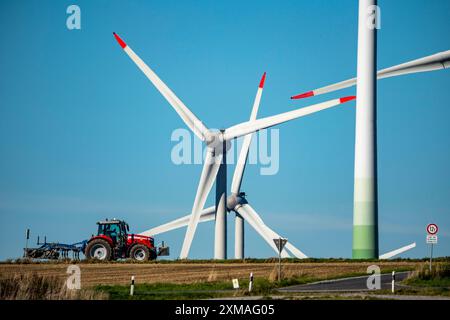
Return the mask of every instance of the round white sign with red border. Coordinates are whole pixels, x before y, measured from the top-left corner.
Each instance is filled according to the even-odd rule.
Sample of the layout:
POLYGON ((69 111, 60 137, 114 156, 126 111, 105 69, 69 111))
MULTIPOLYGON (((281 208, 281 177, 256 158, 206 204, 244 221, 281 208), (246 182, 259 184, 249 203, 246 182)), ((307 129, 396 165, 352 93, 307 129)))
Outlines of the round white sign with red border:
POLYGON ((437 234, 438 230, 438 226, 436 224, 432 223, 427 225, 426 230, 428 234, 433 235, 437 234))

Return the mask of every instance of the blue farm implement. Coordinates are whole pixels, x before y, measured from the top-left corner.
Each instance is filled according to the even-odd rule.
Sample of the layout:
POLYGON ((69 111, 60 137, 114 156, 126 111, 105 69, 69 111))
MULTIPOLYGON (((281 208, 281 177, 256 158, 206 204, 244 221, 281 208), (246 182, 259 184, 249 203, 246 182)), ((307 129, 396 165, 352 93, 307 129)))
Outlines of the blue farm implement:
POLYGON ((63 259, 67 259, 71 256, 72 259, 76 260, 80 260, 80 252, 84 252, 86 246, 88 241, 86 240, 72 244, 67 244, 56 242, 47 242, 45 236, 43 244, 39 242, 39 236, 38 238, 37 245, 40 245, 40 247, 34 248, 24 248, 24 257, 28 258, 39 259, 57 259, 61 258, 63 259))
POLYGON ((92 235, 90 239, 71 244, 67 244, 56 242, 47 242, 45 237, 43 243, 39 243, 39 236, 38 241, 39 248, 28 248, 29 230, 27 230, 27 243, 24 252, 24 257, 34 259, 68 259, 70 255, 72 259, 79 260, 81 252, 89 260, 98 260, 105 261, 130 258, 134 260, 141 261, 153 260, 160 256, 169 256, 169 247, 166 247, 163 242, 161 246, 155 247, 153 237, 129 233, 129 226, 125 221, 115 219, 107 220, 97 222, 98 228, 96 235, 92 235))

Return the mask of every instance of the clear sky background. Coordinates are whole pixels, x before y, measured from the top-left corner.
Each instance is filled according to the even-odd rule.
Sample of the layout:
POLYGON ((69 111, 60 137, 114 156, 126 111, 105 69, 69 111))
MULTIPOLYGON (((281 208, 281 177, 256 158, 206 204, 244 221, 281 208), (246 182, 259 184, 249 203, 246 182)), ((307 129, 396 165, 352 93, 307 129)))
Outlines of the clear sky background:
MULTIPOLYGON (((189 213, 192 206, 202 165, 174 165, 170 159, 172 130, 185 127, 175 112, 122 51, 112 36, 114 30, 142 57, 195 113, 210 127, 227 127, 248 119, 260 76, 267 70, 267 79, 259 115, 266 116, 356 92, 353 88, 301 101, 290 101, 289 96, 356 76, 357 26, 357 0, 275 1, 1 1, 0 9, 0 259, 20 257, 25 243, 25 229, 31 227, 33 244, 38 233, 50 239, 70 243, 89 238, 96 230, 95 221, 106 218, 124 218, 137 233, 189 213), (72 3, 81 7, 81 30, 68 30, 66 9, 72 3)), ((435 221, 440 227, 436 256, 450 255, 450 125, 450 72, 446 70, 382 80, 378 84, 378 148, 380 253, 417 241, 418 246, 405 256, 422 258, 428 254, 425 238, 425 224, 435 221)), ((277 175, 261 176, 258 165, 250 165, 245 173, 243 186, 253 206, 271 227, 307 254, 314 257, 350 257, 352 240, 354 136, 355 107, 353 103, 280 126, 280 168, 277 175)), ((381 0, 381 29, 378 33, 378 67, 382 68, 449 49, 450 19, 450 0, 389 1, 381 0)), ((210 258, 213 254, 213 222, 199 226, 191 251, 192 258, 210 258)), ((256 257, 274 256, 270 249, 247 224, 245 256, 256 257)), ((171 247, 172 259, 179 255, 185 229, 158 235, 156 241, 165 240, 171 247)), ((233 257, 234 223, 231 214, 228 220, 228 256, 233 257)), ((213 205, 213 191, 206 205, 213 205)))

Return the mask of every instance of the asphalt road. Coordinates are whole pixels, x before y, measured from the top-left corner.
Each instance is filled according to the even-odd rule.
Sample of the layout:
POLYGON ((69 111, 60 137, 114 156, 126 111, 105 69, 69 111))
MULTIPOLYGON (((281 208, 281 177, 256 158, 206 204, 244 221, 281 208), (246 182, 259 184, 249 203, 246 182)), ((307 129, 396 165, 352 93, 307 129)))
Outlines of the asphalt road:
MULTIPOLYGON (((363 276, 331 280, 322 281, 303 285, 297 285, 278 289, 281 292, 338 292, 361 291, 370 291, 367 287, 367 280, 370 275, 366 275, 368 276, 363 276)), ((391 289, 391 284, 392 276, 390 273, 380 275, 381 281, 381 289, 391 289)), ((396 283, 397 283, 403 280, 408 276, 408 272, 397 272, 395 278, 396 276, 396 283)))

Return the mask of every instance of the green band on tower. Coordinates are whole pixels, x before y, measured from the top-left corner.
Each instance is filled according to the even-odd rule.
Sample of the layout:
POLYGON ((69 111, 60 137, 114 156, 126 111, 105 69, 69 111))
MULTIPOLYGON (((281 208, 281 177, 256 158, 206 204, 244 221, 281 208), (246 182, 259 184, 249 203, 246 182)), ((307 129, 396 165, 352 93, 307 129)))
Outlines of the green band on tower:
POLYGON ((352 255, 353 259, 378 259, 379 254, 378 249, 378 231, 376 225, 355 225, 353 228, 353 246, 352 255))
MULTIPOLYGON (((378 259, 379 255, 378 244, 378 230, 377 207, 376 201, 354 201, 354 207, 353 244, 352 257, 355 259, 378 259)), ((356 199, 377 199, 376 184, 373 179, 360 179, 355 179, 355 193, 356 199)))

